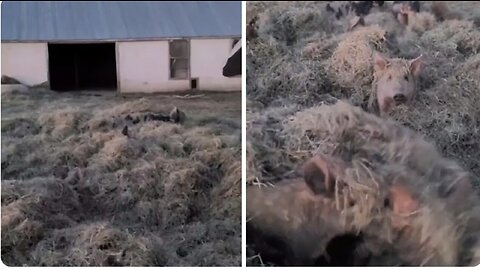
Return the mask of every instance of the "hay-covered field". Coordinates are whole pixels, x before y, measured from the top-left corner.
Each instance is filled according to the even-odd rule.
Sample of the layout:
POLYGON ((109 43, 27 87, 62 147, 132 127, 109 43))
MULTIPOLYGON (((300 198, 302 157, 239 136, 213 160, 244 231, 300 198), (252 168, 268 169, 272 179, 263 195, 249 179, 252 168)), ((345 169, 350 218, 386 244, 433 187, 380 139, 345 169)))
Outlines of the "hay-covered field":
POLYGON ((16 90, 2 86, 1 158, 1 258, 6 265, 81 266, 192 266, 197 265, 240 266, 241 262, 241 99, 240 93, 224 94, 211 94, 192 99, 182 99, 167 95, 122 97, 110 92, 83 92, 59 93, 41 89, 16 90), (159 121, 143 121, 144 115, 150 113, 169 113, 174 105, 186 113, 186 121, 178 124, 159 121), (121 134, 126 124, 128 128, 128 136, 121 134), (128 115, 134 120, 138 117, 140 121, 134 125, 128 115))
MULTIPOLYGON (((378 183, 391 184, 393 175, 405 173, 414 178, 407 181, 419 199, 432 215, 416 220, 423 231, 420 239, 430 239, 430 247, 419 250, 397 238, 397 248, 378 240, 369 247, 391 251, 389 255, 382 254, 370 261, 371 265, 467 264, 474 258, 480 263, 480 244, 479 237, 480 227, 478 221, 464 221, 462 217, 478 215, 480 182, 480 2, 447 2, 451 12, 461 15, 461 19, 425 23, 421 20, 409 29, 400 26, 388 9, 375 9, 364 19, 367 25, 348 32, 349 16, 338 18, 326 11, 326 1, 314 2, 247 2, 247 23, 254 18, 257 37, 247 42, 247 182, 249 186, 269 186, 290 177, 308 158, 316 154, 336 155, 353 163, 350 173, 357 173, 345 184, 356 190, 359 183, 375 196, 362 206, 362 224, 368 224, 383 199, 374 197, 383 192, 378 183), (423 53, 424 67, 418 83, 418 91, 412 103, 397 107, 388 116, 389 120, 381 120, 344 104, 334 105, 341 99, 356 107, 365 109, 371 93, 373 72, 371 54, 374 49, 390 57, 413 59, 423 53), (448 183, 454 182, 466 175, 475 191, 466 206, 461 209, 449 205, 459 204, 434 193, 448 183), (371 171, 375 175, 376 185, 358 176, 371 171), (449 260, 435 260, 435 256, 453 258, 449 260), (445 224, 436 229, 427 224, 445 224), (448 166, 450 173, 437 171, 448 166), (447 234, 456 235, 451 239, 441 238, 447 234), (423 258, 408 257, 416 252, 423 258), (453 248, 434 249, 434 245, 453 248), (404 135, 412 131, 417 135, 404 135), (394 126, 407 128, 397 130, 394 126)), ((247 247, 248 265, 274 265, 262 258, 255 249, 247 247)), ((430 12, 431 2, 422 2, 421 11, 430 12)), ((375 232, 382 234, 387 232, 376 228, 375 232)), ((246 212, 257 212, 254 206, 246 212)), ((352 215, 360 215, 354 208, 352 215)))

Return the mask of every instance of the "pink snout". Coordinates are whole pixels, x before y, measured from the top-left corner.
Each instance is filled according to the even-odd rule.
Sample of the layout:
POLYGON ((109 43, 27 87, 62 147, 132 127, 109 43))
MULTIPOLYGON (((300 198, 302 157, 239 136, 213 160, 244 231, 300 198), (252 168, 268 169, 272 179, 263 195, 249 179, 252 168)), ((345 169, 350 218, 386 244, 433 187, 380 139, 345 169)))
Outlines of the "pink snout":
POLYGON ((403 94, 399 93, 393 96, 393 99, 395 103, 395 105, 399 105, 405 103, 407 101, 407 97, 403 94))

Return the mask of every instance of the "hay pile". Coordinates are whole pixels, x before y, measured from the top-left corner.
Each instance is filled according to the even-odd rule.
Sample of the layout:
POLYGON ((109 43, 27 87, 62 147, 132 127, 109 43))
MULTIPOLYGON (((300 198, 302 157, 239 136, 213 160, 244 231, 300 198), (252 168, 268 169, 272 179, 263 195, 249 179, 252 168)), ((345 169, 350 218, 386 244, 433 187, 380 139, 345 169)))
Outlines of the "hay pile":
MULTIPOLYGON (((356 59, 353 54, 344 53, 341 60, 332 63, 340 63, 344 60, 344 65, 333 69, 330 60, 336 58, 335 52, 342 50, 345 43, 360 33, 377 28, 374 23, 381 22, 380 27, 387 32, 385 46, 387 56, 398 58, 414 59, 423 53, 424 69, 419 80, 419 90, 412 106, 403 106, 391 114, 392 118, 412 128, 435 141, 442 154, 455 159, 476 175, 480 177, 480 167, 474 163, 480 159, 480 146, 473 141, 467 146, 462 146, 462 133, 477 137, 479 127, 477 106, 473 106, 480 96, 478 89, 480 80, 473 74, 478 74, 476 67, 478 59, 480 32, 471 20, 475 15, 480 16, 479 7, 465 2, 447 4, 456 12, 465 13, 464 20, 447 20, 436 24, 433 28, 422 33, 412 33, 408 31, 401 31, 396 35, 388 34, 387 20, 398 26, 393 15, 383 12, 372 13, 365 18, 373 17, 371 26, 360 28, 351 33, 345 33, 343 28, 333 27, 335 20, 324 21, 312 30, 308 23, 306 29, 295 23, 288 35, 294 35, 297 30, 304 39, 296 39, 292 44, 288 44, 275 33, 285 31, 282 25, 274 24, 274 17, 283 12, 286 21, 297 22, 297 17, 303 17, 307 9, 313 20, 319 21, 325 12, 325 3, 304 3, 300 2, 280 4, 274 3, 252 2, 247 5, 247 10, 253 10, 256 16, 264 20, 256 25, 260 29, 277 29, 268 31, 258 31, 259 37, 249 42, 247 53, 247 98, 261 103, 265 106, 297 105, 305 108, 325 102, 329 103, 333 100, 344 99, 357 106, 364 106, 370 97, 372 72, 364 72, 371 63, 356 59), (362 80, 360 73, 365 75, 362 80)), ((426 3, 422 9, 429 12, 430 4, 426 3)))
POLYGON ((386 42, 386 31, 378 25, 372 25, 374 26, 362 27, 348 35, 345 39, 340 42, 330 58, 328 60, 328 65, 329 75, 335 79, 333 80, 343 87, 357 89, 368 89, 368 85, 371 84, 373 77, 373 63, 372 59, 373 51, 378 51, 383 53, 387 53, 386 42))
MULTIPOLYGON (((438 245, 439 249, 426 247, 418 252, 424 260, 431 254, 437 254, 425 262, 394 254, 393 259, 377 258, 377 264, 389 265, 402 262, 431 263, 442 256, 446 258, 471 252, 479 252, 472 248, 469 252, 470 237, 462 228, 463 224, 474 224, 472 228, 464 230, 478 231, 478 223, 470 223, 461 218, 471 216, 478 201, 478 196, 464 210, 444 201, 435 193, 438 188, 457 176, 469 173, 468 179, 478 194, 480 186, 480 147, 479 143, 480 113, 477 105, 480 97, 479 48, 480 33, 472 20, 480 15, 480 8, 466 3, 447 3, 458 13, 464 14, 463 20, 448 20, 434 24, 422 25, 423 29, 399 29, 392 15, 387 12, 379 12, 368 15, 365 19, 367 27, 361 27, 352 32, 345 32, 345 28, 335 26, 345 24, 347 19, 324 22, 311 32, 308 24, 304 29, 297 24, 289 29, 288 36, 302 36, 288 43, 282 37, 283 26, 273 23, 272 12, 285 14, 283 20, 296 22, 297 16, 303 16, 303 6, 310 8, 319 16, 324 13, 326 3, 286 3, 282 5, 257 2, 248 2, 247 8, 255 11, 262 22, 257 28, 276 29, 269 32, 259 31, 259 36, 247 45, 247 97, 250 101, 247 116, 247 180, 249 184, 275 183, 288 176, 309 157, 317 153, 329 153, 339 151, 350 161, 354 152, 360 159, 375 160, 377 154, 383 157, 381 168, 390 164, 378 174, 385 179, 387 173, 402 175, 411 180, 421 180, 409 184, 418 189, 422 202, 427 202, 430 215, 419 219, 420 227, 424 226, 422 233, 430 233, 431 247, 438 245), (366 67, 369 63, 350 65, 356 61, 355 53, 346 53, 340 61, 331 61, 350 39, 355 46, 356 34, 376 28, 385 31, 385 41, 376 49, 383 50, 389 57, 412 59, 422 54, 425 62, 424 69, 419 80, 419 89, 413 103, 395 108, 389 116, 396 124, 388 124, 378 120, 371 120, 381 134, 392 134, 401 129, 390 127, 402 125, 418 133, 435 146, 430 145, 409 131, 403 131, 386 141, 374 141, 370 143, 361 136, 355 135, 356 128, 352 121, 342 122, 340 115, 346 114, 350 117, 362 113, 349 109, 336 110, 326 106, 342 99, 355 106, 363 107, 371 95, 370 76, 366 67), (426 171, 437 166, 450 168, 447 174, 435 175, 445 170, 426 171), (429 229, 430 224, 445 224, 444 231, 440 228, 429 229), (443 240, 437 236, 453 235, 455 239, 443 240), (344 66, 333 69, 331 64, 343 62, 344 66), (448 241, 459 245, 449 250, 448 241), (445 207, 450 208, 445 215, 439 210, 445 207), (300 31, 299 35, 290 32, 300 31), (287 120, 294 115, 293 121, 287 120), (272 24, 267 27, 261 24, 272 24)), ((412 249, 409 243, 404 242, 401 252, 412 249)), ((261 264, 257 257, 251 258, 250 264, 261 264)), ((430 4, 425 4, 421 10, 429 12, 430 4)), ((249 256, 257 255, 254 250, 249 250, 249 256)), ((365 120, 371 116, 354 116, 365 120)))
POLYGON ((189 100, 170 99, 166 97, 124 98, 107 93, 98 96, 80 93, 65 94, 36 89, 35 93, 9 92, 2 96, 2 260, 6 265, 83 266, 132 266, 167 265, 184 266, 205 265, 232 266, 241 264, 241 204, 240 97, 236 95, 189 100), (125 120, 127 115, 135 117, 149 112, 168 114, 170 106, 158 105, 173 103, 184 109, 189 117, 183 124, 157 121, 141 121, 134 125, 125 120), (129 129, 129 136, 124 136, 121 131, 126 124, 129 129))
POLYGON ((259 37, 249 42, 247 53, 247 83, 248 95, 257 101, 267 104, 283 98, 304 104, 311 104, 330 89, 325 67, 318 59, 318 55, 330 55, 336 47, 336 39, 329 41, 326 37, 329 31, 336 28, 331 21, 327 19, 325 11, 319 8, 317 2, 301 3, 274 3, 262 12, 265 3, 256 2, 247 4, 247 9, 259 12, 257 25, 259 37), (305 28, 301 23, 309 25, 305 28), (298 92, 292 91, 297 88, 298 92))

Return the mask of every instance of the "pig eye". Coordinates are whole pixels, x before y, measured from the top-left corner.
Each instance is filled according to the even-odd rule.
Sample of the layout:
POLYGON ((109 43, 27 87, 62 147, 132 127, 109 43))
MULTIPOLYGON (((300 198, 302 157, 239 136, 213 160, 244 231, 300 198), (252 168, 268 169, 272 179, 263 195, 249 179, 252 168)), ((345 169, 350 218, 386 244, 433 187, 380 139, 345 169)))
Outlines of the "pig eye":
POLYGON ((404 78, 406 81, 409 81, 409 79, 407 75, 405 75, 404 78))
POLYGON ((388 80, 391 80, 392 78, 392 76, 390 74, 388 77, 388 80))

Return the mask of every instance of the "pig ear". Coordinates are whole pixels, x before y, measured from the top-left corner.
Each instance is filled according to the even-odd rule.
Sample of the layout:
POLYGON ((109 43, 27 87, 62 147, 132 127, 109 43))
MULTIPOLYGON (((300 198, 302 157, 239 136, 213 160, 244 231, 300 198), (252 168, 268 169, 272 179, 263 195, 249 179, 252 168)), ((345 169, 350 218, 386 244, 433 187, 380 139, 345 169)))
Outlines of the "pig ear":
POLYGON ((419 76, 421 71, 423 67, 423 55, 421 55, 415 59, 411 60, 410 63, 410 70, 412 74, 416 77, 418 77, 419 76))
POLYGON ((387 61, 383 55, 382 55, 378 52, 374 52, 373 56, 374 66, 374 67, 376 71, 380 71, 385 69, 387 65, 387 61))
POLYGON ((365 24, 363 17, 357 16, 355 17, 354 18, 350 20, 350 25, 349 29, 350 31, 354 29, 355 27, 360 25, 362 26, 366 25, 365 24))
POLYGON ((469 197, 472 192, 473 188, 470 182, 468 177, 465 176, 454 181, 453 182, 443 183, 439 186, 438 191, 439 195, 444 198, 449 198, 457 204, 461 203, 466 200, 464 199, 469 197))
POLYGON ((321 194, 326 195, 332 191, 333 187, 333 183, 334 177, 331 171, 331 167, 328 160, 322 156, 315 156, 310 159, 304 164, 302 169, 304 178, 308 187, 312 190, 314 194, 321 194))
POLYGON ((389 188, 389 207, 391 207, 394 215, 391 218, 392 226, 397 229, 401 229, 408 225, 407 217, 415 213, 420 207, 419 202, 415 199, 414 195, 408 187, 400 184, 396 184, 389 188))

